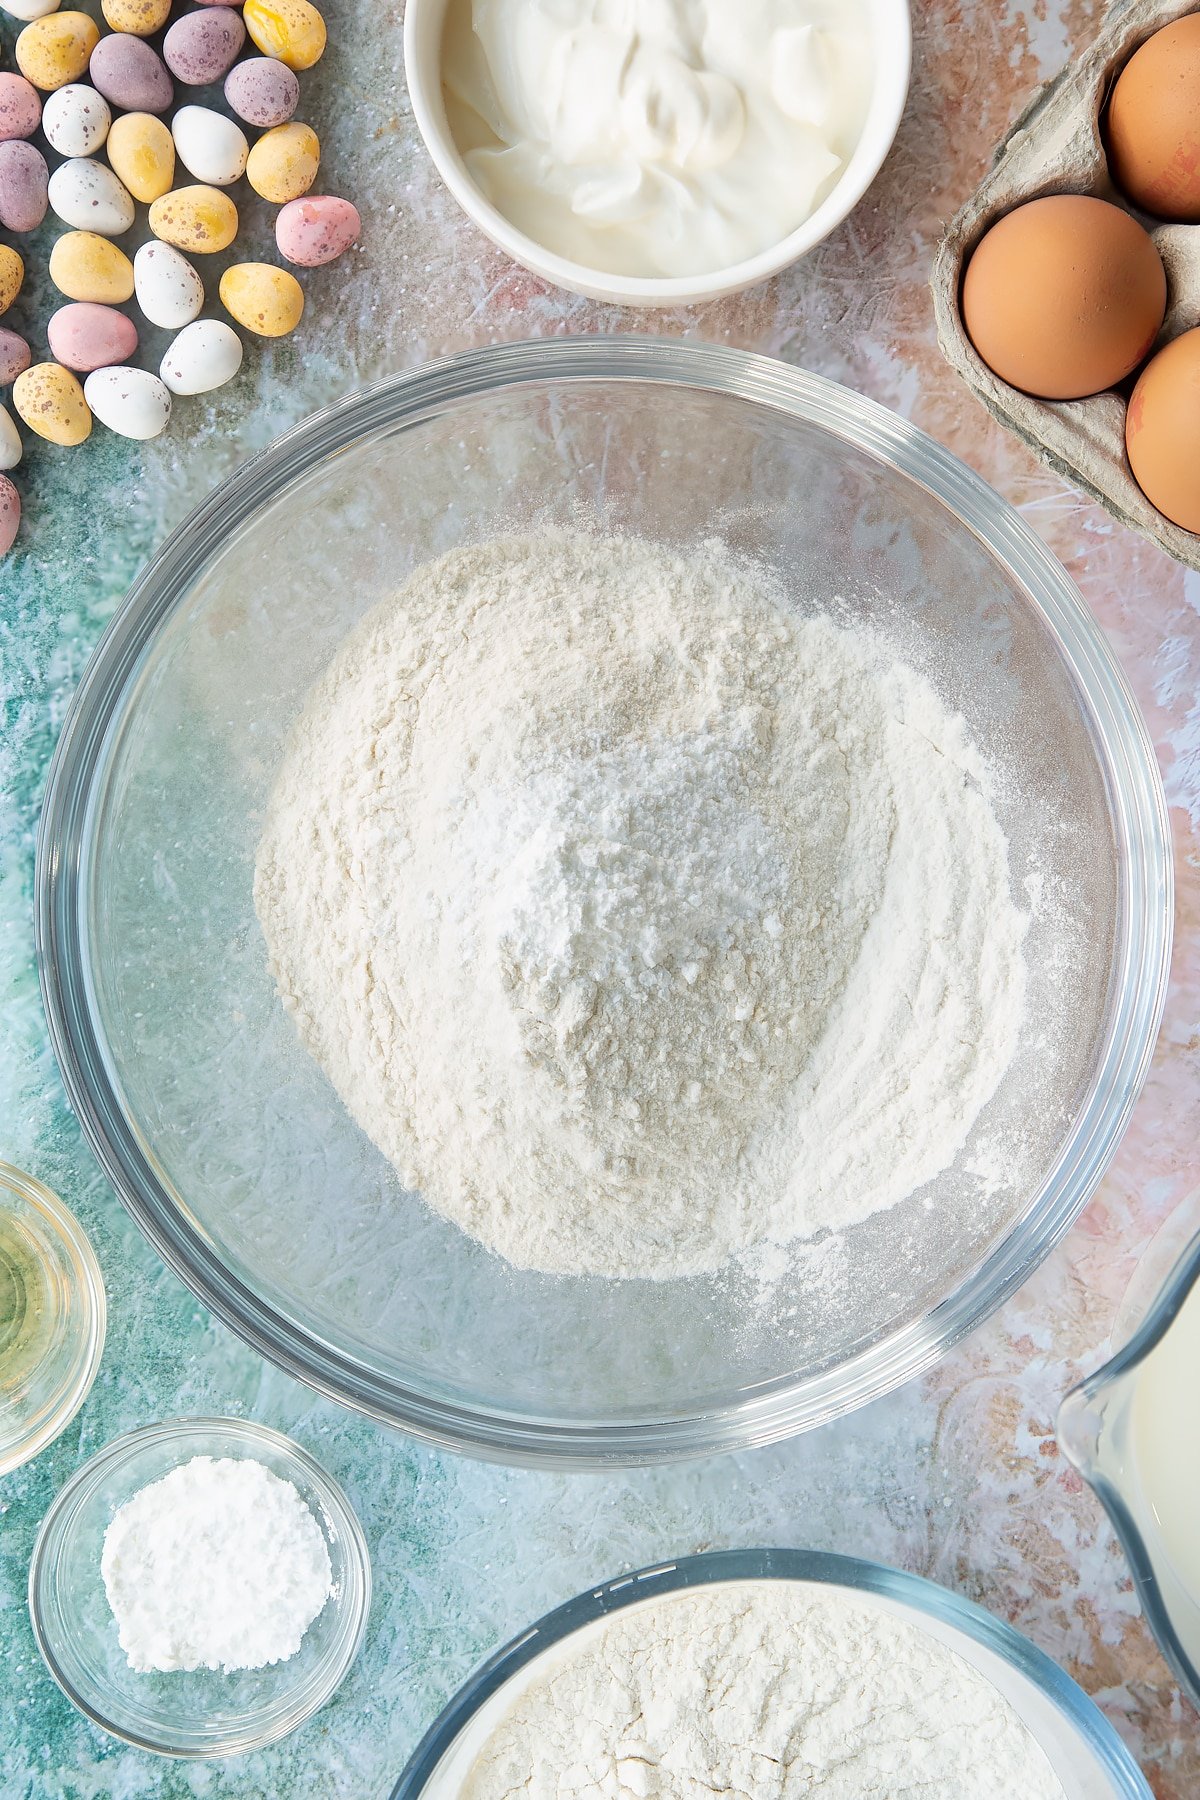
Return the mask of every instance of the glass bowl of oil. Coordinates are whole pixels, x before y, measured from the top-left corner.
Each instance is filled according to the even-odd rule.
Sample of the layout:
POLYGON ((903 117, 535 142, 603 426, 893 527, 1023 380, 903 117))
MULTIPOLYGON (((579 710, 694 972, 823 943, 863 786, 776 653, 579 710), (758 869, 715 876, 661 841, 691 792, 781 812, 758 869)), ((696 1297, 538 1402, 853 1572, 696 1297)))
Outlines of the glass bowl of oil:
POLYGON ((85 1399, 98 1369, 105 1335, 106 1303, 100 1268, 90 1244, 71 1212, 44 1184, 0 1161, 0 1477, 35 1456, 61 1433, 85 1399))

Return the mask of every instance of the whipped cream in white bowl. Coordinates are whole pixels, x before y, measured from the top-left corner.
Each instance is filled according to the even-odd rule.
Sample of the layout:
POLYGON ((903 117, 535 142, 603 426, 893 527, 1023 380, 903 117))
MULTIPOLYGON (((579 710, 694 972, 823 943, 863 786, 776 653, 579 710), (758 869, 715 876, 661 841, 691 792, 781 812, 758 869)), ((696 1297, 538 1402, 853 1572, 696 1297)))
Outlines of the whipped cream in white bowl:
POLYGON ((743 289, 776 273, 824 239, 860 200, 888 154, 904 107, 910 70, 911 32, 907 0, 680 0, 408 0, 405 21, 406 72, 416 120, 435 165, 460 205, 489 238, 520 264, 560 286, 600 300, 661 306, 706 300, 743 289))

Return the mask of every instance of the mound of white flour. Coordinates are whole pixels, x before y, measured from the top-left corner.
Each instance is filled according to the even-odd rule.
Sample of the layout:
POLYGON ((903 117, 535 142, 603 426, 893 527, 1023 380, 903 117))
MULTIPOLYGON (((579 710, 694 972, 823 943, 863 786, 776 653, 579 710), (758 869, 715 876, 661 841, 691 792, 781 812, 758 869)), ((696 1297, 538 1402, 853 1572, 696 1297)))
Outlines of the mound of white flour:
POLYGON ((360 1125, 429 1203, 515 1265, 551 1271, 664 1278, 712 1270, 744 1248, 843 1227, 899 1200, 951 1164, 1013 1056, 1024 998, 1023 919, 1011 899, 1005 840, 991 809, 985 765, 929 684, 866 636, 790 612, 769 577, 712 542, 686 558, 645 542, 584 534, 496 541, 420 567, 399 594, 362 620, 308 700, 270 798, 257 858, 255 899, 277 985, 302 1037, 360 1125))
POLYGON ((495 1726, 462 1786, 462 1800, 693 1800, 701 1796, 746 1796, 766 1800, 1063 1800, 1063 1787, 1010 1703, 962 1658, 908 1622, 809 1583, 745 1583, 712 1588, 619 1613, 575 1647, 565 1644, 495 1726))

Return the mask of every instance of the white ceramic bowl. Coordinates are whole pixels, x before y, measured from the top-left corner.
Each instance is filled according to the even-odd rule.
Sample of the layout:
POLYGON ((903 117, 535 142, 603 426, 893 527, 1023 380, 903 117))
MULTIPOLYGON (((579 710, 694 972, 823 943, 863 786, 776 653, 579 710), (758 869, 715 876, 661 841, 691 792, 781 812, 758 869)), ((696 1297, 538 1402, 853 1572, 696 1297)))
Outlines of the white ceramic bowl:
POLYGON ((440 71, 443 26, 448 0, 407 0, 404 27, 405 72, 414 113, 428 152, 451 193, 475 224, 502 250, 527 269, 559 286, 597 300, 662 307, 706 301, 745 289, 778 273, 827 237, 858 203, 882 166, 895 136, 906 101, 911 63, 911 24, 908 0, 864 0, 875 51, 874 79, 864 129, 846 168, 824 200, 799 228, 759 255, 710 273, 669 279, 619 276, 558 256, 513 226, 482 193, 469 173, 451 135, 445 111, 440 71))

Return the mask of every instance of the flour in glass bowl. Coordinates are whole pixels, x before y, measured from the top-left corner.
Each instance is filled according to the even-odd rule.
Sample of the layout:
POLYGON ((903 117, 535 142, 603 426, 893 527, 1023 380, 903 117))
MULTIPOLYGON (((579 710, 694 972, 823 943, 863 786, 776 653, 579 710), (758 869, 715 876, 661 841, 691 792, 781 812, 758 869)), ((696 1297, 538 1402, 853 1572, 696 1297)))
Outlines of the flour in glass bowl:
POLYGON ((668 1278, 712 1272, 740 1253, 840 1230, 902 1200, 952 1165, 1013 1058, 1024 1008, 1026 919, 1011 897, 1006 841, 993 811, 989 770, 959 717, 872 633, 792 610, 774 575, 711 541, 685 554, 642 540, 582 532, 494 540, 423 565, 352 633, 304 706, 270 797, 256 860, 255 899, 275 980, 301 1036, 362 1128, 427 1202, 515 1266, 567 1274, 668 1278))

